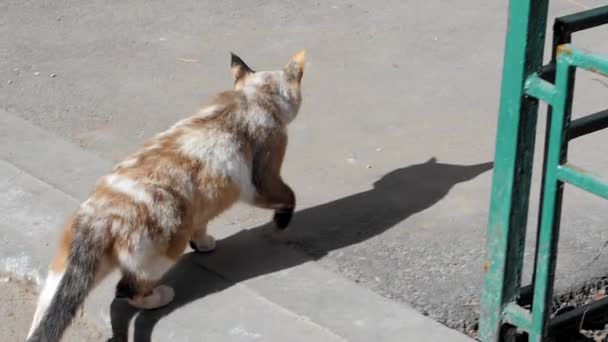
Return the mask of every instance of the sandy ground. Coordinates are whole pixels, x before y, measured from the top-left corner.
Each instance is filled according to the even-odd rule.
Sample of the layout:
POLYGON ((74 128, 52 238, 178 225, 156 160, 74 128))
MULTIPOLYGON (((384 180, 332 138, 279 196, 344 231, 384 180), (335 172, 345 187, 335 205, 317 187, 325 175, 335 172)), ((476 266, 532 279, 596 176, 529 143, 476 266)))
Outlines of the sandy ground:
MULTIPOLYGON (((24 341, 32 319, 35 308, 38 293, 34 285, 26 281, 16 279, 3 274, 0 278, 0 290, 3 300, 0 301, 0 312, 4 313, 0 322, 0 340, 5 341, 24 341)), ((101 329, 92 323, 87 321, 85 317, 79 317, 68 330, 62 341, 67 342, 98 341, 105 341, 109 337, 102 333, 101 329)))

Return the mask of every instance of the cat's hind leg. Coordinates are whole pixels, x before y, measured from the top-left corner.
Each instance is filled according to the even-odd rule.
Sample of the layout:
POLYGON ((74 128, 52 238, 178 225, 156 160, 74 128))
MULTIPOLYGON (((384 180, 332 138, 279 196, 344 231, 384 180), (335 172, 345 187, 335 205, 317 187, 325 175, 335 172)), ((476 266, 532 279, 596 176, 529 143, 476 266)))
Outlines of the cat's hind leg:
POLYGON ((140 309, 155 309, 169 304, 173 299, 175 294, 172 288, 166 285, 159 284, 160 279, 175 263, 177 258, 163 253, 156 253, 153 247, 148 248, 133 248, 133 251, 121 253, 118 257, 123 276, 118 283, 116 289, 116 298, 122 298, 127 300, 129 304, 140 309))
POLYGON ((173 288, 158 283, 164 273, 169 270, 174 263, 169 259, 164 260, 160 259, 156 259, 157 265, 152 266, 149 264, 140 268, 135 272, 123 270, 123 275, 116 287, 116 298, 126 299, 129 304, 139 309, 155 309, 166 305, 172 302, 175 295, 173 288))
POLYGON ((139 309, 155 309, 167 305, 173 301, 175 294, 173 288, 166 285, 160 285, 156 282, 142 279, 132 275, 124 275, 122 279, 118 282, 116 289, 116 298, 122 299, 125 298, 130 305, 139 309))
POLYGON ((207 233, 207 225, 203 224, 196 228, 193 233, 190 242, 190 247, 198 252, 210 252, 214 250, 216 246, 215 238, 207 233))

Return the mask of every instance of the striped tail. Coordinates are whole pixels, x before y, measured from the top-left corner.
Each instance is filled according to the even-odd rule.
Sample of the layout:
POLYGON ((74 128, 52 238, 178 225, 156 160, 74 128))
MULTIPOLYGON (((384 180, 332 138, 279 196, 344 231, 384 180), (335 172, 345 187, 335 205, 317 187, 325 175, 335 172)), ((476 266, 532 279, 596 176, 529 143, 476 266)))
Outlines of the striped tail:
POLYGON ((104 247, 90 230, 86 229, 78 229, 72 244, 66 269, 48 307, 44 313, 40 322, 34 329, 27 342, 55 342, 59 341, 85 299, 93 285, 104 247))

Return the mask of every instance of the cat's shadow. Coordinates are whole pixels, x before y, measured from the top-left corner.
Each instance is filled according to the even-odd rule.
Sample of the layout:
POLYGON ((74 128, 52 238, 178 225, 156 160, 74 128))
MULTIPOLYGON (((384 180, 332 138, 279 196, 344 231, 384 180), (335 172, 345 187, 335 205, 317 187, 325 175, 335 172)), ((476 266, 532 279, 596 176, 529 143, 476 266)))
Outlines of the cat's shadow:
MULTIPOLYGON (((330 251, 361 242, 380 234, 412 215, 430 207, 443 198, 454 185, 470 180, 492 168, 492 162, 472 165, 461 165, 438 163, 434 157, 426 162, 397 169, 385 175, 373 184, 373 189, 299 211, 295 215, 291 227, 282 232, 275 232, 271 223, 242 231, 219 241, 214 252, 207 254, 192 253, 185 254, 175 267, 167 273, 163 282, 175 288, 176 298, 170 305, 159 309, 140 312, 134 323, 134 342, 150 342, 156 323, 162 318, 184 305, 212 293, 223 290, 239 282, 258 276, 296 266, 322 257, 330 251), (271 238, 279 235, 283 241, 292 241, 302 253, 271 238)), ((127 341, 129 323, 138 312, 123 302, 115 300, 111 307, 111 318, 113 337, 110 341, 127 341)))

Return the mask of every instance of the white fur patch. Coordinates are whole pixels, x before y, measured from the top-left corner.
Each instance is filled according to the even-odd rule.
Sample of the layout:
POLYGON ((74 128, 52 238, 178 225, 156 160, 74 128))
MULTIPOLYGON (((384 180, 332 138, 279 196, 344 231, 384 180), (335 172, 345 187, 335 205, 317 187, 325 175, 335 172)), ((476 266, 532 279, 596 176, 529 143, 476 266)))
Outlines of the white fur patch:
POLYGON ((165 180, 158 180, 157 182, 160 184, 167 183, 164 185, 170 185, 173 190, 178 192, 179 194, 187 199, 192 200, 194 196, 195 192, 195 186, 192 180, 192 174, 188 171, 170 164, 166 164, 163 170, 167 175, 165 180))
POLYGON ((160 143, 157 141, 145 147, 144 151, 150 151, 156 149, 158 149, 162 147, 160 143))
POLYGON ((275 76, 272 72, 264 71, 254 73, 252 77, 247 78, 245 85, 244 83, 243 91, 248 98, 251 96, 255 96, 259 86, 261 86, 267 83, 270 83, 269 80, 275 81, 275 76))
POLYGON ((79 213, 85 215, 93 215, 95 212, 95 208, 93 204, 91 199, 90 198, 88 199, 80 205, 79 209, 79 213))
POLYGON ((197 112, 196 117, 207 117, 212 115, 216 113, 220 107, 219 105, 213 105, 209 106, 202 108, 197 112))
POLYGON ((281 73, 277 72, 263 71, 254 73, 252 77, 247 78, 246 82, 242 90, 247 98, 249 100, 253 100, 258 95, 259 87, 260 87, 266 84, 276 84, 280 83, 281 73))
POLYGON ((153 242, 148 237, 140 235, 135 241, 131 252, 121 251, 118 255, 119 262, 122 267, 141 278, 151 280, 157 280, 161 278, 167 270, 173 266, 174 261, 161 255, 158 250, 159 250, 158 242, 153 242))
POLYGON ((137 163, 138 159, 136 158, 130 158, 118 163, 115 167, 115 169, 122 168, 128 168, 133 166, 137 163))
POLYGON ((272 114, 266 111, 261 108, 256 106, 252 106, 248 112, 244 113, 239 113, 240 119, 241 120, 246 123, 247 127, 252 131, 254 131, 260 128, 274 128, 278 126, 276 120, 272 114))
POLYGON ((280 92, 280 96, 277 96, 276 102, 280 107, 283 118, 287 124, 291 123, 296 117, 299 110, 298 105, 293 102, 290 98, 288 87, 283 81, 279 86, 280 92))
POLYGON ((154 288, 151 294, 147 295, 142 298, 129 298, 128 303, 137 308, 142 309, 153 309, 161 307, 166 305, 170 303, 174 298, 175 294, 174 290, 170 287, 166 285, 161 285, 154 288))
POLYGON ((125 194, 132 198, 134 201, 145 203, 149 205, 153 202, 151 196, 145 189, 142 185, 127 177, 120 175, 115 174, 111 174, 105 177, 106 185, 113 190, 120 193, 125 194))
MULTIPOLYGON (((282 118, 286 123, 290 123, 296 117, 298 110, 297 106, 294 102, 289 93, 289 85, 288 85, 283 71, 279 71, 267 72, 258 72, 254 74, 254 76, 248 79, 242 90, 247 98, 251 101, 255 99, 258 94, 259 87, 265 84, 272 84, 279 87, 279 93, 274 95, 273 98, 274 102, 280 107, 282 118)), ((264 126, 265 122, 260 122, 261 125, 264 126)), ((259 118, 262 120, 265 118, 259 118)))
MULTIPOLYGON (((127 168, 135 166, 138 162, 139 161, 139 157, 145 152, 150 152, 154 150, 158 149, 162 147, 160 143, 158 141, 154 141, 154 142, 146 146, 141 150, 133 154, 128 158, 124 160, 117 164, 114 168, 114 170, 116 170, 120 168, 127 168)), ((157 136, 158 139, 161 136, 157 136)))
POLYGON ((165 191, 160 189, 156 191, 162 192, 167 199, 166 201, 160 201, 154 204, 149 215, 152 215, 160 228, 163 235, 168 240, 176 230, 181 221, 181 215, 171 194, 165 191))
POLYGON ((241 198, 245 200, 252 198, 255 191, 251 181, 251 169, 241 154, 240 149, 234 136, 228 133, 215 130, 204 130, 190 132, 182 136, 179 141, 180 151, 189 157, 201 161, 205 166, 212 177, 229 178, 241 187, 241 198))
POLYGON ((51 271, 49 271, 44 287, 39 297, 37 307, 34 316, 32 324, 28 333, 28 339, 39 324, 44 314, 48 308, 56 292, 62 278, 64 274, 57 274, 51 271))
POLYGON ((206 233, 206 231, 198 229, 200 230, 195 231, 191 239, 191 240, 196 246, 199 251, 206 252, 214 250, 216 246, 216 241, 214 237, 206 233))

